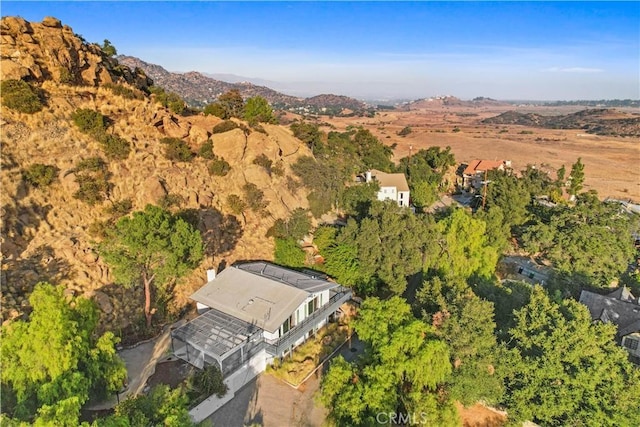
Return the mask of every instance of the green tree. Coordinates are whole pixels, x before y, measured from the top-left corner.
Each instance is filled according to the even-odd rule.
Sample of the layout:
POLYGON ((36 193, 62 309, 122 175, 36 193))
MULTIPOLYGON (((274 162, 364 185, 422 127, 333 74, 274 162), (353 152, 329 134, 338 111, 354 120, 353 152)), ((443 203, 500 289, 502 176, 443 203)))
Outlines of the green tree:
POLYGON ((524 224, 528 219, 528 213, 527 208, 531 201, 531 194, 529 190, 525 185, 524 181, 505 171, 494 170, 487 173, 488 178, 487 181, 485 207, 489 210, 495 207, 499 207, 502 211, 504 224, 510 228, 524 224))
POLYGON ((428 207, 434 203, 438 198, 437 183, 433 183, 426 181, 421 181, 413 182, 410 187, 411 200, 416 207, 423 209, 428 207))
POLYGON ((152 308, 152 287, 164 289, 180 277, 186 274, 198 265, 203 256, 203 245, 200 233, 184 220, 156 206, 147 205, 144 211, 134 212, 132 217, 122 217, 113 229, 109 231, 107 239, 100 245, 100 253, 111 267, 116 282, 126 286, 132 286, 142 282, 145 295, 144 313, 146 318, 147 327, 151 326, 152 315, 156 312, 152 308))
POLYGON ((306 256, 304 252, 293 239, 289 238, 275 238, 274 258, 274 262, 281 265, 289 267, 300 267, 304 266, 306 256))
POLYGON ((307 211, 301 208, 296 208, 291 214, 290 218, 288 220, 278 219, 268 231, 266 236, 286 239, 290 238, 295 241, 301 240, 304 236, 308 234, 311 227, 311 223, 307 211))
POLYGON ((222 104, 218 102, 213 103, 209 104, 204 108, 203 113, 206 115, 212 115, 218 117, 222 119, 228 119, 229 117, 227 114, 227 112, 222 104))
POLYGON ((0 87, 0 91, 2 95, 2 105, 10 109, 23 113, 32 114, 42 110, 43 104, 37 91, 30 85, 26 81, 10 79, 2 81, 0 87))
POLYGON ((431 243, 431 248, 425 267, 433 270, 440 276, 446 278, 456 277, 465 281, 473 275, 488 278, 493 276, 498 259, 497 250, 489 245, 485 234, 486 224, 482 220, 474 218, 463 209, 454 209, 449 215, 437 222, 435 238, 431 243))
POLYGON ((449 345, 453 370, 452 374, 446 382, 452 397, 465 405, 472 405, 479 401, 495 404, 501 399, 504 387, 501 369, 496 366, 501 356, 494 334, 495 324, 493 317, 494 309, 492 303, 477 297, 464 281, 457 279, 443 281, 437 276, 423 282, 423 287, 418 291, 417 298, 425 320, 433 325, 437 334, 449 345))
POLYGON ((299 139, 307 145, 312 152, 314 155, 316 147, 322 148, 323 133, 319 129, 318 125, 316 124, 299 121, 296 121, 290 125, 290 128, 293 133, 295 137, 299 139))
POLYGON ((244 115, 244 102, 239 90, 233 89, 221 95, 218 99, 218 103, 225 109, 226 115, 228 117, 242 118, 244 115))
POLYGON ((565 274, 582 275, 590 281, 581 285, 591 285, 606 287, 626 270, 635 253, 632 236, 634 230, 640 227, 638 215, 620 214, 619 204, 599 201, 595 193, 586 192, 578 195, 575 206, 559 205, 553 208, 540 209, 541 213, 524 231, 522 237, 524 246, 529 252, 537 254, 550 260, 558 271, 565 274))
POLYGON ((101 47, 102 50, 104 54, 110 57, 117 55, 117 51, 115 47, 116 46, 113 46, 109 40, 105 39, 101 47))
POLYGON ((157 385, 149 393, 130 398, 117 405, 115 409, 115 414, 105 419, 100 419, 93 424, 94 427, 151 427, 155 426, 176 427, 193 427, 197 425, 191 421, 188 410, 188 398, 180 388, 172 390, 167 385, 157 385))
POLYGON ((19 320, 2 327, 1 347, 3 363, 2 382, 5 387, 2 394, 2 412, 12 412, 18 419, 29 420, 39 411, 35 425, 46 425, 46 421, 58 420, 58 425, 78 425, 79 408, 93 395, 102 397, 122 388, 127 375, 124 364, 116 354, 115 347, 118 340, 110 331, 97 337, 98 312, 93 302, 84 298, 75 298, 71 301, 64 296, 62 288, 39 282, 29 298, 32 311, 27 321, 19 320), (6 403, 15 397, 15 406, 6 403))
POLYGON ((616 327, 608 323, 592 322, 588 309, 584 305, 572 300, 565 300, 558 304, 552 302, 541 287, 535 286, 529 304, 515 313, 516 326, 510 330, 510 354, 506 361, 511 370, 506 381, 507 393, 504 400, 510 416, 517 420, 531 420, 541 425, 624 426, 640 425, 640 372, 632 366, 625 351, 614 342, 616 327))
POLYGON ((583 187, 585 175, 584 174, 584 164, 581 162, 581 158, 578 158, 576 162, 572 166, 571 171, 569 177, 569 188, 568 190, 571 195, 577 195, 583 187))
POLYGON ((340 356, 332 362, 328 372, 322 379, 320 399, 337 425, 379 425, 378 413, 420 414, 420 418, 416 422, 432 425, 451 426, 460 424, 457 412, 443 385, 451 370, 447 345, 435 336, 432 328, 427 324, 413 317, 408 304, 397 296, 386 301, 370 298, 364 301, 354 327, 359 336, 366 344, 364 357, 360 360, 350 364, 340 356))
POLYGON ((244 119, 252 126, 258 123, 275 123, 276 119, 274 115, 271 107, 266 99, 260 96, 255 96, 247 99, 244 109, 244 119))

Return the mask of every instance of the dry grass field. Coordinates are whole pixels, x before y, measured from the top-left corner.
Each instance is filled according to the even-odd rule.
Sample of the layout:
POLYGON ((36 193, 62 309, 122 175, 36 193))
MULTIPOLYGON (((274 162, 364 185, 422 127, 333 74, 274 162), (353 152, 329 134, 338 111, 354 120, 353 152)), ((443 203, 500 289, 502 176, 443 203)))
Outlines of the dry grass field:
POLYGON ((585 190, 596 189, 601 198, 610 197, 640 202, 640 138, 626 137, 609 137, 587 134, 580 130, 565 130, 545 129, 513 125, 495 125, 481 124, 482 120, 513 109, 524 113, 533 112, 544 115, 570 114, 583 108, 577 107, 521 107, 507 106, 470 107, 435 105, 408 111, 382 111, 372 118, 334 118, 327 121, 341 131, 350 125, 363 125, 387 145, 397 144, 393 154, 396 160, 420 149, 432 146, 450 146, 459 163, 474 159, 511 160, 515 170, 521 170, 531 164, 548 171, 555 177, 555 171, 564 164, 568 169, 580 156, 585 166, 585 190), (406 126, 410 126, 413 131, 403 138, 396 134, 406 126))

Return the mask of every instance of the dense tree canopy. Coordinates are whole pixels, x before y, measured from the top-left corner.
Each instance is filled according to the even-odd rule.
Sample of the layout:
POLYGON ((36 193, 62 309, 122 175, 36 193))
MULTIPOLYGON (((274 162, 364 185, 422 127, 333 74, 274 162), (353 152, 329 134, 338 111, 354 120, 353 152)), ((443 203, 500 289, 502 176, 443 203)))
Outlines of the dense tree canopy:
POLYGON ((119 340, 110 332, 96 337, 98 313, 93 303, 85 298, 76 298, 70 301, 63 294, 63 289, 46 283, 41 283, 36 286, 29 299, 32 311, 27 321, 16 321, 2 328, 2 411, 22 420, 29 420, 36 415, 35 425, 46 425, 54 421, 56 425, 77 426, 80 407, 92 396, 102 397, 122 388, 126 379, 126 370, 124 364, 116 354, 115 345, 119 340))
POLYGON ((474 218, 463 209, 454 209, 451 213, 437 222, 435 239, 429 242, 431 246, 429 251, 425 266, 443 277, 455 277, 465 280, 472 276, 489 277, 493 276, 498 259, 498 253, 496 249, 488 244, 487 236, 485 235, 486 225, 482 220, 474 218))
POLYGON ((457 412, 442 385, 451 371, 447 345, 436 337, 431 326, 413 317, 409 305, 398 296, 385 301, 374 298, 367 299, 362 305, 359 316, 353 324, 360 338, 366 343, 365 357, 354 363, 348 363, 340 356, 333 361, 328 372, 323 378, 321 388, 321 401, 329 409, 331 418, 339 425, 374 425, 388 421, 379 419, 379 413, 415 414, 410 423, 424 423, 431 425, 451 426, 460 424, 457 412))
POLYGON ((534 222, 525 228, 522 238, 525 248, 532 253, 537 253, 549 259, 559 272, 577 277, 584 277, 586 282, 581 284, 606 287, 625 271, 635 252, 633 245, 632 231, 638 228, 639 216, 623 213, 618 204, 599 201, 595 193, 583 193, 578 196, 575 206, 559 205, 552 208, 540 208, 540 214, 534 222))
POLYGON ((147 205, 144 211, 134 212, 132 217, 123 217, 116 224, 115 228, 109 231, 107 239, 100 245, 100 252, 112 269, 116 282, 126 286, 131 286, 142 282, 145 290, 145 301, 144 312, 149 327, 153 313, 152 306, 152 284, 158 290, 162 290, 178 278, 184 275, 198 265, 203 255, 202 239, 198 231, 181 218, 156 206, 147 205))
POLYGON ((510 371, 506 381, 507 392, 505 399, 510 417, 520 420, 531 420, 541 425, 619 426, 640 425, 640 372, 632 366, 625 351, 614 342, 615 326, 607 323, 592 322, 588 309, 584 305, 572 300, 565 300, 558 304, 551 301, 542 288, 535 286, 528 305, 515 313, 516 325, 510 332, 510 353, 506 361, 510 371))

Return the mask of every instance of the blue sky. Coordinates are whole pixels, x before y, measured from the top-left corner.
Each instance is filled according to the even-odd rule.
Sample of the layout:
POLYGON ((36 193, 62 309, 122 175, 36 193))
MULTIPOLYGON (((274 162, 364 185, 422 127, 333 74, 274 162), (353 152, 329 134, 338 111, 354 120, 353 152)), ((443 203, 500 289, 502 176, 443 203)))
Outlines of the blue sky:
POLYGON ((635 2, 31 2, 1 2, 1 15, 19 15, 30 21, 40 21, 46 16, 55 16, 89 41, 111 40, 121 54, 131 55, 162 66, 171 71, 198 71, 208 73, 226 73, 267 80, 276 89, 306 95, 330 92, 360 97, 415 98, 449 94, 464 98, 487 96, 500 99, 573 99, 640 98, 640 3, 635 2))

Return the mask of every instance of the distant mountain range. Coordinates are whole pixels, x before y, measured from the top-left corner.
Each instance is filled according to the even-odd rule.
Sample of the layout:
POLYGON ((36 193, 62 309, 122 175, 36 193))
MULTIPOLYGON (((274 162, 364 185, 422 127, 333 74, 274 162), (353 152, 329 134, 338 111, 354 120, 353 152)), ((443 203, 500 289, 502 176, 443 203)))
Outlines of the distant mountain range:
POLYGON ((497 116, 485 119, 482 123, 487 124, 518 125, 551 129, 579 129, 592 134, 614 136, 629 136, 636 137, 640 136, 640 116, 612 109, 588 109, 571 114, 552 116, 546 116, 530 113, 519 113, 515 111, 508 111, 497 116))
MULTIPOLYGON (((205 74, 198 72, 177 73, 168 71, 159 65, 148 63, 136 57, 120 55, 116 59, 121 63, 132 68, 139 67, 153 80, 155 85, 161 86, 166 90, 179 94, 190 106, 201 107, 213 102, 222 94, 230 90, 237 89, 245 99, 254 96, 261 96, 276 108, 302 113, 325 115, 342 115, 365 114, 370 108, 366 103, 350 97, 328 94, 319 95, 308 98, 302 98, 284 94, 265 86, 246 81, 239 81, 244 77, 227 74, 217 74, 216 77, 229 78, 230 82, 217 79, 205 74)), ((266 80, 252 79, 256 82, 270 83, 266 80)))
POLYGON ((421 99, 403 103, 400 108, 406 110, 412 110, 421 109, 439 106, 473 107, 494 106, 506 106, 511 104, 508 102, 495 100, 495 99, 484 97, 477 97, 470 101, 462 100, 454 96, 447 95, 445 96, 439 96, 421 99))

